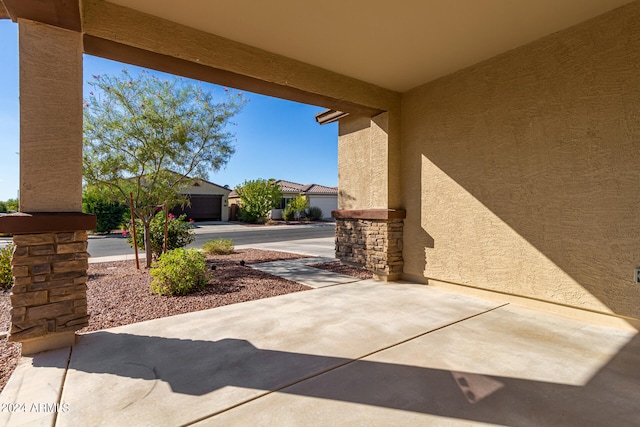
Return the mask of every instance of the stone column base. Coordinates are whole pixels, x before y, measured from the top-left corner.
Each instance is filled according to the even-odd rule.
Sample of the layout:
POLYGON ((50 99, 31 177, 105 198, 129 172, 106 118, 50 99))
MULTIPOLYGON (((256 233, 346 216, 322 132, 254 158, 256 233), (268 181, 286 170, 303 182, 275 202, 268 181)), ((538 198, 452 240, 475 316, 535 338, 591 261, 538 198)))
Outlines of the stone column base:
POLYGON ((74 330, 64 332, 48 334, 45 336, 22 341, 21 354, 24 355, 32 355, 43 351, 60 348, 72 346, 74 345, 76 336, 74 330))
POLYGON ((86 294, 88 275, 87 231, 70 231, 77 228, 90 229, 95 228, 95 216, 71 213, 59 214, 19 214, 0 217, 0 232, 14 233, 13 242, 15 247, 11 264, 14 280, 11 296, 11 327, 9 340, 23 343, 22 352, 28 354, 72 345, 75 341, 75 331, 88 325, 87 299, 86 294))
POLYGON ((402 210, 371 209, 373 210, 345 210, 333 211, 332 215, 336 220, 336 257, 346 264, 351 264, 365 267, 373 273, 376 279, 386 281, 394 281, 401 278, 403 271, 403 260, 402 256, 403 242, 403 219, 406 213, 402 210))

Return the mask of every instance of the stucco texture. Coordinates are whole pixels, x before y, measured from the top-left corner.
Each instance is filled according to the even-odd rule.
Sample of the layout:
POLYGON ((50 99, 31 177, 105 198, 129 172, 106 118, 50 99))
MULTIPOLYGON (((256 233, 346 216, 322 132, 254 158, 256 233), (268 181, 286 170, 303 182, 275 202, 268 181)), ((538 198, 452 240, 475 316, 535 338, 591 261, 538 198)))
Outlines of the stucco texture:
POLYGON ((19 20, 20 60, 20 211, 25 212, 81 212, 82 178, 82 46, 80 34, 55 27, 26 20, 19 20))
MULTIPOLYGON (((340 121, 338 143, 338 209, 364 209, 384 206, 376 206, 376 204, 384 204, 383 200, 373 200, 371 190, 374 184, 369 181, 374 170, 371 159, 372 144, 371 119, 367 117, 348 116, 340 121)), ((379 170, 379 174, 385 173, 379 170)))
POLYGON ((399 107, 393 111, 379 114, 371 118, 353 115, 339 120, 338 157, 339 186, 338 209, 398 209, 401 202, 400 179, 400 132, 399 107))
POLYGON ((640 286, 633 283, 634 268, 640 265, 640 38, 640 2, 629 5, 405 93, 402 102, 402 169, 403 204, 407 211, 404 235, 404 270, 407 277, 449 282, 640 319, 640 286))

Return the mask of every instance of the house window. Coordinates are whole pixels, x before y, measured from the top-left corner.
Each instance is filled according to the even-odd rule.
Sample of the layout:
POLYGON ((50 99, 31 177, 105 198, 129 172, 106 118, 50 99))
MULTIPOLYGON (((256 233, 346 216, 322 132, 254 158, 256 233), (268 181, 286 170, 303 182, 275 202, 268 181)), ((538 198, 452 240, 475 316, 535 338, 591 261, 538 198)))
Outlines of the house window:
POLYGON ((280 203, 277 208, 278 209, 285 209, 290 203, 293 199, 294 198, 287 197, 283 197, 280 202, 280 203))

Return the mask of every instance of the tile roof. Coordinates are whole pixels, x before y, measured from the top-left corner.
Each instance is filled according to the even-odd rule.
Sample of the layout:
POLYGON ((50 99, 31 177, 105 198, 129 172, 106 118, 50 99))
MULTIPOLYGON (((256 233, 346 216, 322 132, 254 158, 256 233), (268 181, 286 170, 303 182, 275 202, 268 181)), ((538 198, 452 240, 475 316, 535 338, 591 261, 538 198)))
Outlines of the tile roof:
POLYGON ((336 187, 329 187, 317 184, 311 184, 307 186, 307 188, 303 191, 307 194, 333 194, 337 195, 338 193, 338 188, 336 187))
MULTIPOLYGON (((283 193, 299 193, 313 195, 323 194, 324 195, 338 195, 338 187, 329 187, 317 184, 308 184, 304 185, 284 180, 277 180, 276 182, 281 186, 283 193)), ((229 195, 230 199, 238 196, 234 189, 229 195)))

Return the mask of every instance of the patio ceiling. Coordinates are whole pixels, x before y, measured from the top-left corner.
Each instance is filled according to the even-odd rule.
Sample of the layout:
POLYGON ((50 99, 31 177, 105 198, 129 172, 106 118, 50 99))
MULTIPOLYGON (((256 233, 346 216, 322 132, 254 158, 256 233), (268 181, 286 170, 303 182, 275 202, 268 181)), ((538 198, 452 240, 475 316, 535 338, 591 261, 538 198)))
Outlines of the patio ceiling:
POLYGON ((110 0, 117 4, 329 70, 392 90, 402 92, 593 17, 630 2, 630 0, 536 0, 524 1, 502 0, 402 0, 395 2, 384 0, 302 2, 298 0, 276 0, 267 2, 251 0, 181 0, 110 0))

